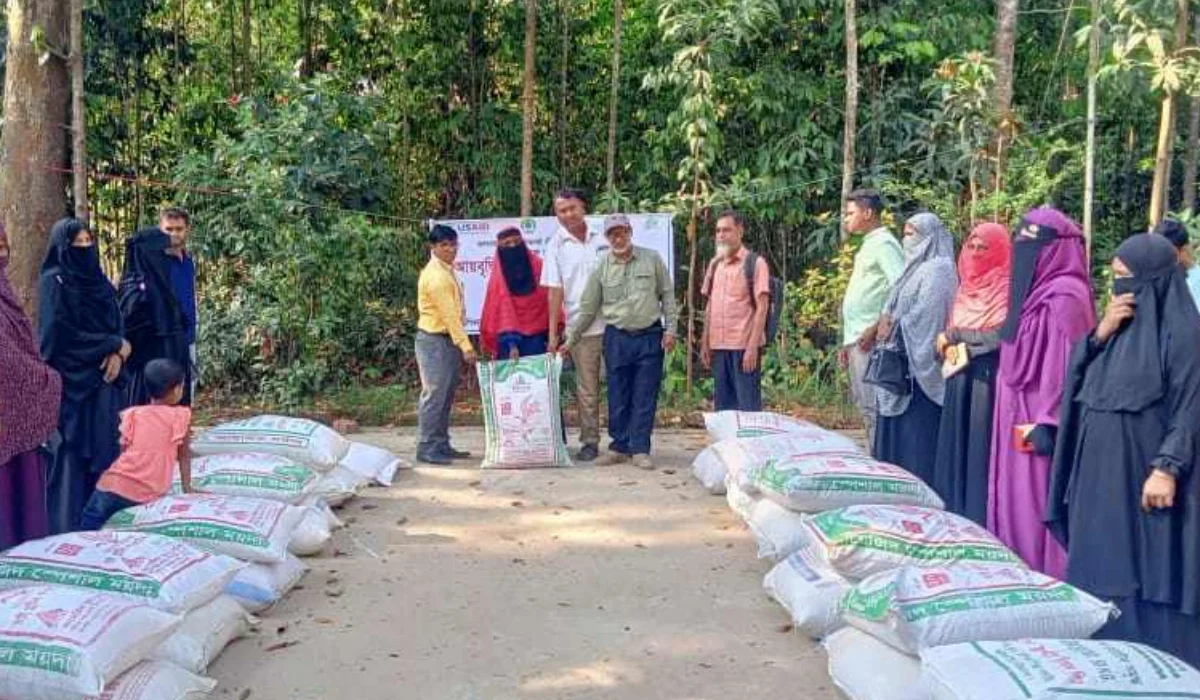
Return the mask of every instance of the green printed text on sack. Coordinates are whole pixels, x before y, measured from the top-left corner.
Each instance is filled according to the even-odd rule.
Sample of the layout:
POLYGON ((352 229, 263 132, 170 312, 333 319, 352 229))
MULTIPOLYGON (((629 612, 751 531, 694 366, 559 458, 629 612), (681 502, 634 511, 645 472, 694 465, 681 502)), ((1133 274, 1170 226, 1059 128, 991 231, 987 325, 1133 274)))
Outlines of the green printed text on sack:
POLYGON ((0 580, 46 583, 111 592, 151 599, 158 598, 162 587, 159 581, 140 579, 127 575, 104 572, 81 571, 69 567, 44 564, 29 564, 10 562, 0 563, 0 580))
POLYGON ((35 669, 58 675, 74 677, 79 675, 82 660, 80 653, 68 647, 58 645, 0 640, 0 667, 14 667, 35 669))

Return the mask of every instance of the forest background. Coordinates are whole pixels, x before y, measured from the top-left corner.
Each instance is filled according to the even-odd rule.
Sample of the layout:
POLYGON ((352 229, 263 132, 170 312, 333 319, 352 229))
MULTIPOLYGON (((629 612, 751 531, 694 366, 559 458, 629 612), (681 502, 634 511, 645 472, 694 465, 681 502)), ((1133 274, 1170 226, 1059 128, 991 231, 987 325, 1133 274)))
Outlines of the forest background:
MULTIPOLYGON (((273 408, 389 424, 409 418, 417 381, 411 348, 424 225, 429 218, 549 214, 553 192, 566 185, 590 192, 594 211, 664 211, 676 214, 678 292, 692 337, 699 338, 698 279, 711 252, 713 216, 735 207, 749 218, 748 241, 788 283, 784 327, 765 364, 766 392, 773 407, 820 414, 833 424, 848 417, 835 358, 840 304, 854 250, 838 231, 841 202, 852 185, 882 190, 894 224, 920 207, 939 213, 960 238, 978 220, 1012 223, 1029 207, 1051 202, 1086 224, 1099 290, 1114 245, 1172 211, 1190 222, 1195 205, 1200 116, 1196 39, 1200 34, 1200 4, 1182 0, 66 0, 7 0, 0 200, 13 251, 10 274, 33 312, 33 284, 51 223, 71 210, 93 222, 110 272, 119 270, 125 237, 156 220, 159 206, 179 203, 191 211, 200 277, 203 404, 211 410, 273 408)), ((663 391, 669 421, 703 405, 712 388, 685 343, 670 356, 663 391)))

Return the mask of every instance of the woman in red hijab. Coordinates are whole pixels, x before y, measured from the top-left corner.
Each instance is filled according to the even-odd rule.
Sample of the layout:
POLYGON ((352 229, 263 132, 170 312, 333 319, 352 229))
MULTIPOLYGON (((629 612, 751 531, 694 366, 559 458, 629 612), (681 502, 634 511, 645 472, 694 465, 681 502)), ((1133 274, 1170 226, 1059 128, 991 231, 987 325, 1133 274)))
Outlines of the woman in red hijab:
POLYGON ((492 266, 481 316, 480 327, 481 345, 485 353, 497 359, 543 354, 547 352, 548 334, 549 303, 547 290, 539 285, 543 261, 541 257, 528 248, 518 228, 506 228, 497 235, 497 253, 492 266))
POLYGON ((47 503, 47 459, 40 447, 57 428, 62 384, 60 376, 41 359, 31 326, 6 276, 9 251, 5 232, 0 224, 0 552, 27 540, 40 538, 49 534, 47 503))
POLYGON ((999 358, 1000 330, 1006 318, 1009 294, 1011 242, 1007 231, 1001 224, 985 223, 975 227, 965 242, 958 264, 960 284, 955 299, 948 328, 938 339, 938 350, 944 359, 943 374, 948 374, 932 486, 945 501, 946 509, 986 526, 988 489, 988 467, 990 459, 994 388, 999 358))

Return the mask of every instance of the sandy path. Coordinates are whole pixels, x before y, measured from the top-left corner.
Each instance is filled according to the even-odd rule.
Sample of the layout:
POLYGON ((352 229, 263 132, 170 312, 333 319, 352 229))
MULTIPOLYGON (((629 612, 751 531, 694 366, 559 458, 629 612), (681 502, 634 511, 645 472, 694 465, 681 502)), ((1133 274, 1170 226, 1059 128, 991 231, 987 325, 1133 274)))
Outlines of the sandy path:
MULTIPOLYGON (((737 698, 834 698, 819 648, 786 628, 787 617, 760 589, 767 564, 755 560, 753 539, 720 499, 705 494, 689 474, 690 458, 704 441, 700 432, 664 434, 657 444, 660 472, 648 473, 628 467, 485 473, 475 469, 420 469, 404 473, 391 489, 372 489, 340 513, 351 525, 337 534, 325 556, 309 560, 313 568, 299 589, 266 615, 258 635, 234 643, 209 671, 221 684, 214 697, 244 700, 393 700, 476 700, 591 698, 710 700, 737 698)), ((411 435, 372 431, 359 437, 410 455, 411 435)), ((481 453, 481 431, 457 431, 459 446, 481 453)))

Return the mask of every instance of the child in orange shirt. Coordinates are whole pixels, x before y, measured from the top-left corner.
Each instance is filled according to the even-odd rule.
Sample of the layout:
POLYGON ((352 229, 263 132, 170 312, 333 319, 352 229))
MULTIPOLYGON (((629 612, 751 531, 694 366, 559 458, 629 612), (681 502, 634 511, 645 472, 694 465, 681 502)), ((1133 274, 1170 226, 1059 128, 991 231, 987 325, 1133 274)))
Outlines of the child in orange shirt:
POLYGON ((177 461, 184 493, 191 493, 190 438, 191 409, 178 406, 183 397, 186 376, 182 367, 170 360, 159 359, 148 362, 143 374, 152 401, 151 405, 132 407, 122 412, 120 427, 122 454, 102 475, 81 517, 81 530, 99 530, 112 515, 124 509, 156 500, 170 491, 177 461))

